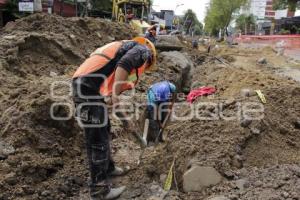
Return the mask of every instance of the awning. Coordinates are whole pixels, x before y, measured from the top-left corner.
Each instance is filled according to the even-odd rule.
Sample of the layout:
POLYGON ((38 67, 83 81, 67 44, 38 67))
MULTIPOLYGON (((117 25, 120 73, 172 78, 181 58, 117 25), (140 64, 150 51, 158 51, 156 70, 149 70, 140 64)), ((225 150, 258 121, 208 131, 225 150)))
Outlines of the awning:
POLYGON ((0 7, 4 5, 5 4, 7 0, 0 0, 0 7))

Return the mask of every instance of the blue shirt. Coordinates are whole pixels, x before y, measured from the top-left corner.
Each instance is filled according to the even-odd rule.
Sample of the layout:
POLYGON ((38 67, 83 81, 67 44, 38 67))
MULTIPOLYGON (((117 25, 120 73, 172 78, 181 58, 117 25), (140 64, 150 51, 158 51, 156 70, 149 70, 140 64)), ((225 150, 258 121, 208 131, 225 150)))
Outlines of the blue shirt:
POLYGON ((159 82, 152 85, 147 92, 147 101, 148 105, 154 104, 160 102, 167 102, 171 100, 172 94, 176 92, 176 86, 168 81, 161 81, 163 82, 159 82))

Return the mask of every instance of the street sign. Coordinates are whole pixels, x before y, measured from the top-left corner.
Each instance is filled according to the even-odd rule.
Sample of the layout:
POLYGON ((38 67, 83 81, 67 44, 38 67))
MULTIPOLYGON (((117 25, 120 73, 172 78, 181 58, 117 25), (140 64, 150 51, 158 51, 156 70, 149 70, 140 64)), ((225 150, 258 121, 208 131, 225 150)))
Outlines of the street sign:
POLYGON ((20 0, 18 6, 19 4, 19 11, 24 12, 33 12, 34 10, 34 0, 20 0))

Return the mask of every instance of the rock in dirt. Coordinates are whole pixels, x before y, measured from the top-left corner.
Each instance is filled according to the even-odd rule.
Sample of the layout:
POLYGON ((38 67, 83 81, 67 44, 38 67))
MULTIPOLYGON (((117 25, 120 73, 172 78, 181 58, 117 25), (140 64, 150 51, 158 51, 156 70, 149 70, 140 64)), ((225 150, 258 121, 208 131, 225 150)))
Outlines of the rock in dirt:
POLYGON ((267 64, 267 59, 263 57, 259 59, 258 59, 257 63, 259 64, 263 64, 261 65, 266 64, 267 64))
POLYGON ((232 97, 233 98, 228 98, 224 103, 224 107, 228 107, 233 105, 236 104, 236 100, 232 97))
POLYGON ((246 88, 241 90, 241 95, 244 97, 249 97, 257 95, 256 94, 254 90, 248 89, 246 88))
POLYGON ((16 174, 12 172, 13 173, 10 173, 6 175, 5 174, 4 182, 10 185, 14 185, 18 182, 17 179, 17 175, 16 174))
POLYGON ((182 88, 190 88, 191 86, 192 74, 192 70, 194 67, 193 63, 187 56, 182 53, 178 51, 172 51, 168 52, 162 52, 160 55, 162 56, 163 60, 162 62, 168 64, 168 66, 174 70, 174 72, 180 74, 180 78, 177 83, 176 83, 180 91, 181 91, 182 88))
POLYGON ((165 35, 159 35, 157 38, 156 45, 155 45, 157 49, 165 51, 172 50, 181 50, 183 48, 182 44, 179 39, 175 36, 165 35))
POLYGON ((0 160, 3 159, 7 158, 7 157, 15 152, 15 151, 14 147, 8 144, 3 141, 0 141, 0 160))
POLYGON ((236 180, 235 183, 237 188, 242 191, 246 188, 248 187, 248 181, 245 179, 238 179, 240 180, 236 180))
POLYGON ((150 188, 150 190, 152 194, 152 196, 147 200, 163 200, 167 193, 167 191, 165 191, 158 185, 152 185, 150 188))
POLYGON ((250 128, 251 133, 255 135, 259 135, 261 132, 259 129, 255 128, 250 128))
POLYGON ((239 155, 235 155, 232 161, 232 166, 233 166, 237 168, 242 168, 243 164, 243 158, 239 155))
POLYGON ((300 129, 300 120, 296 120, 295 122, 294 120, 294 126, 296 129, 300 129))
POLYGON ((165 174, 161 174, 160 176, 160 180, 161 184, 164 184, 167 177, 167 175, 165 174))
POLYGON ((241 126, 245 128, 249 126, 252 122, 251 120, 247 119, 243 119, 240 124, 241 124, 241 126))
POLYGON ((194 166, 183 174, 183 188, 184 192, 200 191, 204 188, 210 186, 220 183, 222 178, 218 171, 216 170, 212 167, 206 167, 194 166))

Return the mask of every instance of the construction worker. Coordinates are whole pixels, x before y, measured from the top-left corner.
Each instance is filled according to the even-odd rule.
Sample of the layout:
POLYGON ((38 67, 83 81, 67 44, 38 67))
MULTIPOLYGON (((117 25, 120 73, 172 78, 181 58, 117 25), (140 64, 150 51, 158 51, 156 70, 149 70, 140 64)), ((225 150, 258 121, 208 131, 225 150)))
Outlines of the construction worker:
POLYGON ((148 28, 147 33, 146 31, 145 38, 146 38, 151 41, 151 42, 155 44, 156 43, 156 39, 158 24, 157 26, 156 24, 148 28))
POLYGON ((110 43, 96 50, 77 70, 73 76, 72 84, 73 86, 73 97, 76 109, 76 116, 80 125, 84 128, 88 162, 89 162, 90 178, 90 194, 92 199, 103 199, 107 200, 119 197, 126 187, 112 188, 108 182, 108 177, 115 175, 124 175, 124 169, 115 166, 110 154, 110 126, 106 103, 103 97, 110 97, 109 104, 117 104, 119 101, 119 96, 123 91, 131 89, 137 84, 139 77, 145 70, 149 70, 156 63, 156 51, 154 45, 148 40, 142 37, 137 37, 132 40, 124 41, 118 41, 110 43))
POLYGON ((162 131, 166 122, 170 116, 169 114, 171 113, 176 97, 176 86, 172 83, 168 81, 164 81, 153 84, 148 90, 147 93, 147 117, 149 120, 150 128, 152 129, 147 140, 150 141, 158 141, 162 142, 163 140, 162 135, 162 131), (161 134, 158 133, 161 132, 161 134))
POLYGON ((193 49, 198 49, 199 44, 198 43, 198 39, 193 39, 192 41, 192 45, 193 49))

